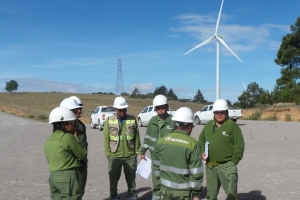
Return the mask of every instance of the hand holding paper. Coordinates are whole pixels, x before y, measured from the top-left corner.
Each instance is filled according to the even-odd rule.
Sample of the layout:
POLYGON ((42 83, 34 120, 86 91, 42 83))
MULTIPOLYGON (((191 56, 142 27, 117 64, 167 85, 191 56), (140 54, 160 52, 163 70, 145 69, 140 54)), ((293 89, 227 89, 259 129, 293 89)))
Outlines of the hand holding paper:
POLYGON ((140 175, 142 178, 147 179, 148 179, 149 176, 151 172, 151 159, 146 156, 145 155, 145 159, 142 159, 139 165, 138 165, 136 173, 140 175))

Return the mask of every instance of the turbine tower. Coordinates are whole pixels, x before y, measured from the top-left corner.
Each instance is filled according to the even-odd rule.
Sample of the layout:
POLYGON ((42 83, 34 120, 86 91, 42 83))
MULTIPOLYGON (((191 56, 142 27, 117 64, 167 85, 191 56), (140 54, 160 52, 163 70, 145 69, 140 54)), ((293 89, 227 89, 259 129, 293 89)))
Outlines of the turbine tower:
POLYGON ((198 45, 193 48, 184 54, 185 55, 198 48, 208 43, 215 38, 216 38, 217 42, 216 61, 216 100, 219 99, 220 99, 220 51, 220 43, 222 43, 236 58, 242 62, 240 58, 230 49, 223 39, 221 35, 218 34, 218 30, 220 19, 222 9, 224 1, 225 0, 222 0, 222 1, 218 17, 215 31, 214 35, 198 45))
POLYGON ((124 93, 124 84, 122 74, 122 61, 119 57, 118 61, 118 65, 117 67, 118 69, 116 82, 115 89, 115 95, 122 95, 120 94, 124 93))

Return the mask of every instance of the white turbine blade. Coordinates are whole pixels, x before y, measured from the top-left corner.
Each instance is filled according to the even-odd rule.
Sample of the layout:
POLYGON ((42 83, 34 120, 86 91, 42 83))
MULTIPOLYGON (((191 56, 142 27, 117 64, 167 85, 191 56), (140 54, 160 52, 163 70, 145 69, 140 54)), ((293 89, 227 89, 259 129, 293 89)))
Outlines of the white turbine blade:
POLYGON ((189 95, 193 98, 195 97, 190 94, 189 95))
POLYGON ((243 81, 242 81, 245 91, 247 91, 246 87, 243 81))
POLYGON ((194 50, 210 42, 214 37, 213 35, 212 37, 211 37, 198 45, 193 48, 184 54, 185 55, 194 50))
POLYGON ((240 60, 241 63, 242 61, 229 47, 225 42, 223 39, 216 35, 215 38, 216 36, 217 40, 221 42, 234 56, 239 60, 240 60))
POLYGON ((222 10, 224 0, 222 0, 222 1, 219 13, 216 26, 215 35, 217 35, 219 24, 222 10))

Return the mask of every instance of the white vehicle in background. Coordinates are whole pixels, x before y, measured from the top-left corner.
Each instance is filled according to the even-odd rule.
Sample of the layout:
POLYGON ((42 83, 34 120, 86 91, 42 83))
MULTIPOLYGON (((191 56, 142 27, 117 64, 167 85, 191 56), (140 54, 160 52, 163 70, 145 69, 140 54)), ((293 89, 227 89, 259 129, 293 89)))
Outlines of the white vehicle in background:
MULTIPOLYGON (((198 111, 194 114, 194 118, 195 124, 200 125, 198 124, 203 124, 209 121, 214 119, 213 109, 213 105, 207 105, 204 107, 199 111, 198 111)), ((229 118, 235 122, 238 120, 236 119, 241 119, 242 117, 242 110, 240 109, 236 109, 232 110, 230 109, 228 110, 229 118)))
POLYGON ((116 114, 115 108, 111 106, 99 106, 92 112, 91 117, 91 123, 90 125, 92 129, 96 128, 98 125, 98 128, 100 131, 104 129, 103 128, 105 122, 108 117, 113 115, 116 114))
MULTIPOLYGON (((154 106, 147 106, 145 109, 140 112, 137 118, 138 122, 138 124, 140 127, 147 126, 149 121, 152 117, 157 115, 157 113, 154 109, 154 106)), ((172 115, 174 115, 176 111, 171 111, 169 107, 167 111, 167 112, 172 115)))

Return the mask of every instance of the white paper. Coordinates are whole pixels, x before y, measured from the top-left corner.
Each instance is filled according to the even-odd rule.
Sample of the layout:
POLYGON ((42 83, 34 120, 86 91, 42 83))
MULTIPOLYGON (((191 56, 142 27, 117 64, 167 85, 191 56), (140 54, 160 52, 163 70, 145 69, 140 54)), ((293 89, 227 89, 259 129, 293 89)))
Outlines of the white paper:
POLYGON ((137 168, 136 173, 140 175, 142 178, 147 179, 148 179, 149 176, 151 172, 151 159, 146 156, 145 157, 146 160, 142 159, 137 168))
POLYGON ((208 158, 208 155, 209 151, 208 153, 209 146, 209 142, 205 142, 205 156, 206 154, 205 158, 208 158))

